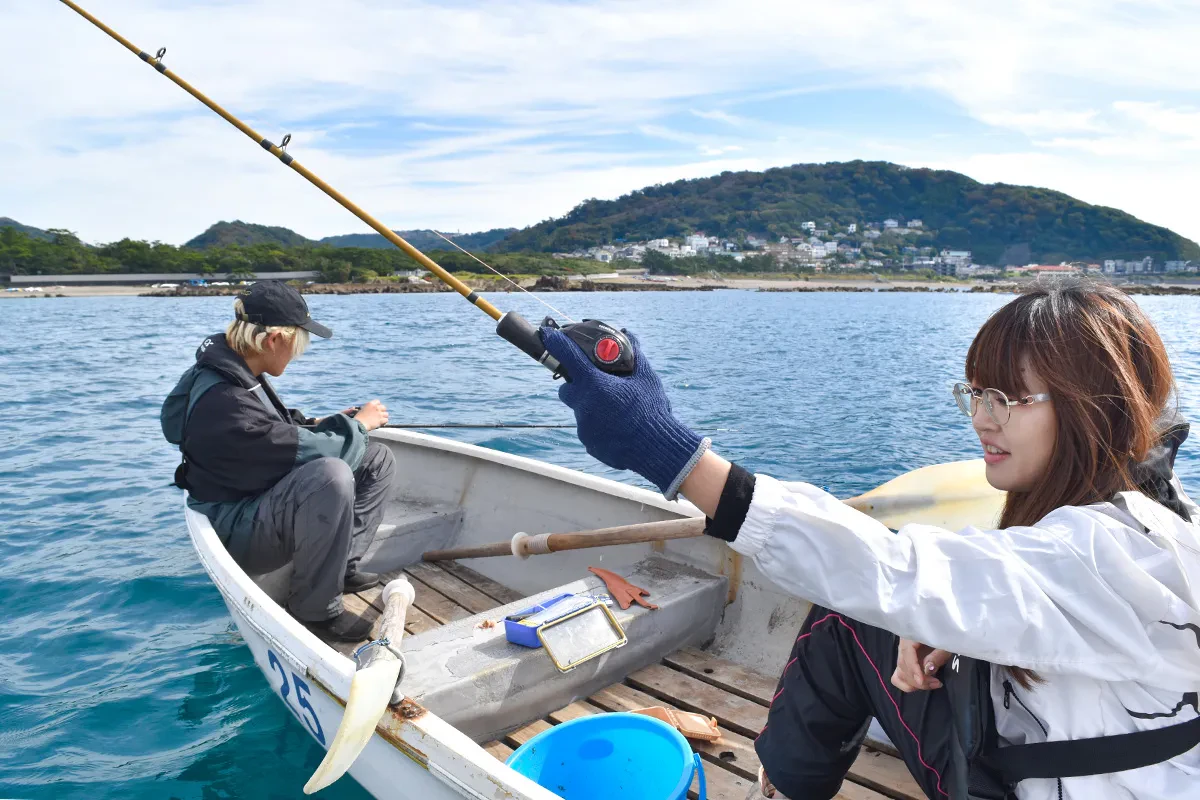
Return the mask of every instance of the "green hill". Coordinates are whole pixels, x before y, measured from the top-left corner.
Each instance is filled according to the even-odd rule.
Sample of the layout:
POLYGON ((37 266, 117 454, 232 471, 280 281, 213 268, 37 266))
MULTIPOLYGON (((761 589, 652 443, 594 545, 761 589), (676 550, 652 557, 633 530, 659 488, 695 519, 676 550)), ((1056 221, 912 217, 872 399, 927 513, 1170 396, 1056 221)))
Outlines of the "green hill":
POLYGON ((857 222, 860 236, 864 223, 893 218, 901 220, 921 219, 926 233, 920 243, 973 251, 979 263, 1023 262, 1027 260, 1054 263, 1064 260, 1153 257, 1156 261, 1200 258, 1199 245, 1165 228, 1145 223, 1120 210, 1083 203, 1063 193, 1041 188, 981 183, 953 171, 908 168, 885 162, 803 164, 757 172, 726 172, 714 177, 652 186, 611 201, 586 200, 562 218, 548 220, 508 236, 496 249, 507 251, 568 251, 582 247, 663 237, 679 237, 695 232, 735 239, 751 236, 801 236, 803 221, 829 222, 840 229, 857 222))
POLYGON ((32 238, 41 240, 50 241, 53 237, 51 234, 44 230, 29 226, 24 225, 8 217, 0 217, 0 229, 5 228, 13 228, 32 238))
MULTIPOLYGON (((486 251, 511 234, 516 232, 516 228, 503 228, 474 233, 453 235, 449 236, 453 241, 466 250, 474 252, 486 251)), ((381 235, 374 233, 363 233, 325 237, 320 243, 338 247, 390 248, 394 246, 381 235)), ((449 245, 431 230, 415 230, 401 231, 394 231, 418 249, 424 251, 448 249, 449 245)))
POLYGON ((249 246, 260 244, 274 244, 288 247, 311 244, 312 241, 286 228, 253 224, 236 220, 232 222, 221 221, 211 226, 203 233, 185 243, 184 247, 194 249, 205 249, 232 245, 249 246))
MULTIPOLYGON (((374 233, 350 234, 326 237, 318 241, 311 240, 287 228, 259 225, 236 220, 232 222, 221 221, 211 226, 203 233, 187 242, 184 247, 194 249, 205 249, 235 245, 244 247, 262 244, 269 244, 288 247, 319 244, 339 248, 366 248, 385 249, 395 247, 383 237, 374 233)), ((475 252, 485 251, 517 230, 509 228, 450 236, 450 238, 465 249, 475 252)), ((449 244, 429 230, 395 231, 421 251, 448 249, 449 244)))

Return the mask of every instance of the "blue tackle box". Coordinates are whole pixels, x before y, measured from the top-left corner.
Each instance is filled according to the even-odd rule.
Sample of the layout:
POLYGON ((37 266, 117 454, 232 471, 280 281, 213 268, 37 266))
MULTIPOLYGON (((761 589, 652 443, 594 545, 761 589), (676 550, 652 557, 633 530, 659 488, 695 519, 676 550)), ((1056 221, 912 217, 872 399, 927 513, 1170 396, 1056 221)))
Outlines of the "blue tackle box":
POLYGON ((542 646, 538 636, 538 628, 545 624, 561 618, 580 610, 598 604, 597 599, 591 596, 565 593, 548 599, 542 603, 505 617, 504 621, 506 638, 509 642, 526 647, 537 648, 542 646))

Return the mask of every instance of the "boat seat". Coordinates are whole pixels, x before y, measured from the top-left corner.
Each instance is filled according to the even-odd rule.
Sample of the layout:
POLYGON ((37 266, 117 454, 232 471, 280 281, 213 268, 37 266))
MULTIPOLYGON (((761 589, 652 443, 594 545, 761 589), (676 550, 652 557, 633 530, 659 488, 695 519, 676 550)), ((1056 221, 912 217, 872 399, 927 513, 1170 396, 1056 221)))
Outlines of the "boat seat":
MULTIPOLYGON (((425 551, 446 547, 458 535, 463 519, 463 509, 457 505, 419 503, 396 500, 388 504, 374 541, 360 563, 360 569, 367 572, 387 573, 418 561, 425 551)), ((250 576, 274 601, 282 605, 286 602, 292 571, 291 562, 267 574, 250 576)))
POLYGON ((654 611, 634 605, 628 610, 611 608, 627 634, 627 644, 583 664, 568 673, 559 673, 543 649, 514 646, 505 639, 503 617, 560 594, 604 591, 605 585, 593 574, 513 603, 404 638, 406 669, 401 688, 404 693, 477 741, 483 743, 623 679, 627 674, 657 662, 682 647, 699 646, 711 640, 722 615, 727 594, 727 579, 654 556, 616 571, 632 583, 649 591, 648 601, 660 607, 654 611))
POLYGON ((463 519, 463 510, 460 506, 447 504, 428 504, 393 500, 388 506, 375 538, 360 564, 361 569, 369 572, 386 573, 419 561, 424 552, 449 546, 460 531, 463 519))

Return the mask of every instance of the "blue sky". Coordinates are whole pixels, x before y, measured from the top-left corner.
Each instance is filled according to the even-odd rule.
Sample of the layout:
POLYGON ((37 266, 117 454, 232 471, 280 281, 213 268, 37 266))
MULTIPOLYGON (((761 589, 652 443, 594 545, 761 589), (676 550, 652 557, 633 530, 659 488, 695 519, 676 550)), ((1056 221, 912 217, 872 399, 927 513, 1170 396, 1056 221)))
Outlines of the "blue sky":
MULTIPOLYGON (((1191 45, 1200 38, 1200 3, 1100 0, 973 2, 968 0, 655 2, 649 0, 396 2, 391 0, 88 0, 86 7, 148 52, 167 45, 167 64, 274 141, 292 132, 291 153, 390 226, 450 231, 526 225, 564 213, 586 197, 616 197, 645 185, 736 170, 860 158, 959 170, 979 180, 1046 186, 1200 238, 1193 199, 1200 182, 1200 66, 1191 45)), ((67 226, 91 242, 128 236, 181 243, 220 218, 283 225, 312 237, 365 230, 363 225, 61 4, 50 0, 0 0, 0 213, 41 227, 67 226)))

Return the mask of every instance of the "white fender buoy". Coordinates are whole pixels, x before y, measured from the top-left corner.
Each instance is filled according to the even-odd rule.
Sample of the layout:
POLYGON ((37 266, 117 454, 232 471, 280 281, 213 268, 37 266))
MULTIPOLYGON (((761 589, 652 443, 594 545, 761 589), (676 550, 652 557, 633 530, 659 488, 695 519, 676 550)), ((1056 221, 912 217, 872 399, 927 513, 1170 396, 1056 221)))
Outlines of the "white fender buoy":
POLYGON ((397 655, 408 609, 415 598, 415 591, 407 580, 402 577, 388 583, 383 592, 384 611, 380 621, 378 637, 362 655, 359 667, 354 674, 342 719, 324 758, 304 787, 305 794, 311 794, 332 784, 348 770, 365 747, 393 699, 403 662, 397 655))

